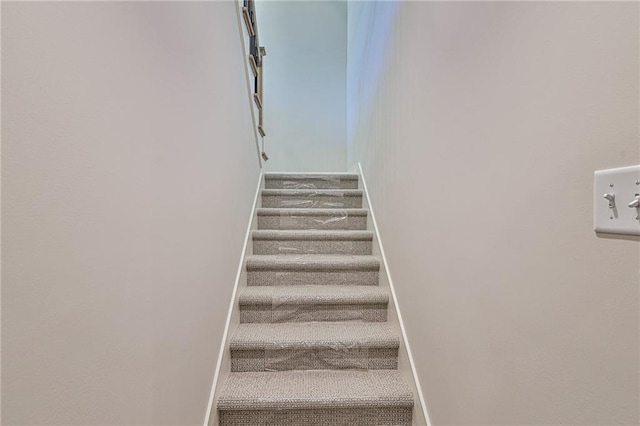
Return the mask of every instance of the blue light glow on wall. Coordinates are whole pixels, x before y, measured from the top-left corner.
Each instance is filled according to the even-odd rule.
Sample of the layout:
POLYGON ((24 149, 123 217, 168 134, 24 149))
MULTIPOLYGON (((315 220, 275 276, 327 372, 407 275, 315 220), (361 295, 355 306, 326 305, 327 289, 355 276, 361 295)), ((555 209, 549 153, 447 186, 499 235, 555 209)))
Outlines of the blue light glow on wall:
POLYGON ((353 135, 353 130, 360 114, 367 114, 372 106, 377 93, 380 81, 385 71, 388 56, 386 51, 395 26, 396 15, 401 5, 402 1, 355 1, 348 3, 348 54, 347 77, 347 141, 349 145, 353 135))

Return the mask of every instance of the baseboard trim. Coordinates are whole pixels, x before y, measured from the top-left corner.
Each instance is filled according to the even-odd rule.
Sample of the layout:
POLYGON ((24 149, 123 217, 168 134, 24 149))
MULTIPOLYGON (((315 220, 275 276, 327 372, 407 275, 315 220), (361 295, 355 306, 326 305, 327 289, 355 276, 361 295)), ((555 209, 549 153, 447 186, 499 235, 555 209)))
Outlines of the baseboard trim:
POLYGON ((220 375, 222 363, 231 324, 233 310, 235 306, 236 299, 245 259, 248 245, 250 240, 253 222, 259 198, 264 173, 261 171, 259 175, 258 182, 248 223, 243 248, 241 254, 231 298, 228 310, 225 327, 220 346, 219 353, 212 383, 209 400, 203 426, 208 426, 214 402, 215 392, 220 375))
POLYGON ((375 216, 361 164, 362 163, 358 162, 358 169, 360 177, 362 181, 363 190, 367 201, 369 213, 371 215, 371 219, 376 237, 378 241, 382 260, 386 273, 392 298, 405 346, 412 374, 417 390, 423 414, 428 426, 432 426, 428 410, 417 374, 408 339, 402 317, 389 267, 387 261, 382 241, 376 221, 375 216))

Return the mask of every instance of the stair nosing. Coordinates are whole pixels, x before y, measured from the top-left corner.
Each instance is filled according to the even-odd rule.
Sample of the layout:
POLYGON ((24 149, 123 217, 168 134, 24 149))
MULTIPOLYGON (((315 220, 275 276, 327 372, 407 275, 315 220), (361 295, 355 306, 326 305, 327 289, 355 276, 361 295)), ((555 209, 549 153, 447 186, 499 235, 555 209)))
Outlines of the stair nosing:
POLYGON ((366 217, 368 214, 368 210, 363 208, 278 208, 280 207, 273 208, 261 207, 256 209, 257 216, 282 216, 286 217, 297 216, 332 216, 345 214, 349 217, 366 217))
POLYGON ((372 231, 362 230, 311 230, 307 229, 297 230, 280 229, 278 230, 256 230, 252 231, 252 239, 255 241, 276 241, 280 240, 293 241, 372 241, 374 235, 372 231))
POLYGON ((363 191, 359 189, 280 189, 266 188, 261 190, 261 196, 278 196, 282 197, 291 196, 314 196, 345 197, 363 197, 363 191))
POLYGON ((247 271, 276 271, 283 270, 306 271, 325 271, 329 269, 336 271, 354 270, 355 271, 380 271, 381 260, 378 257, 369 255, 327 255, 303 254, 301 255, 250 255, 246 257, 246 267, 247 271))
POLYGON ((337 179, 344 180, 359 180, 359 174, 339 173, 308 173, 265 173, 265 179, 272 180, 285 180, 289 179, 293 180, 298 179, 302 180, 309 179, 318 179, 329 178, 325 180, 337 179))

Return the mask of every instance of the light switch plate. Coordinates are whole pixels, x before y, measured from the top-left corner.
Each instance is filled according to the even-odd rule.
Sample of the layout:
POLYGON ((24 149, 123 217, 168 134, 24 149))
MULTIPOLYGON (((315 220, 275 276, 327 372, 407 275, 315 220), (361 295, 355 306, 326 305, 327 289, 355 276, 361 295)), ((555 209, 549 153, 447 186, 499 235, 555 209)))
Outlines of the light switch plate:
POLYGON ((594 175, 594 228, 595 232, 621 234, 640 235, 640 208, 628 207, 640 194, 640 165, 620 168, 596 171, 594 175), (610 208, 610 201, 605 197, 607 194, 609 199, 613 195, 613 208, 610 208))

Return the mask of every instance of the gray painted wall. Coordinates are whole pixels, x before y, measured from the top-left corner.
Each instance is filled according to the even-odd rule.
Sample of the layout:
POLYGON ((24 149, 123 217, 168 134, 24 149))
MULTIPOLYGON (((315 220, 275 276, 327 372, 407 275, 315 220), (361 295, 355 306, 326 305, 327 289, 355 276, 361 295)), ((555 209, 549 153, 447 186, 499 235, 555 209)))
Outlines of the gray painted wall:
POLYGON ((3 2, 2 11, 2 424, 41 424, 75 425, 203 424, 218 351, 260 168, 253 134, 235 2, 3 2))
POLYGON ((349 2, 348 94, 349 166, 362 163, 417 368, 434 425, 638 424, 640 240, 594 234, 592 181, 594 170, 640 163, 638 126, 639 84, 639 7, 637 3, 583 2, 349 2))

